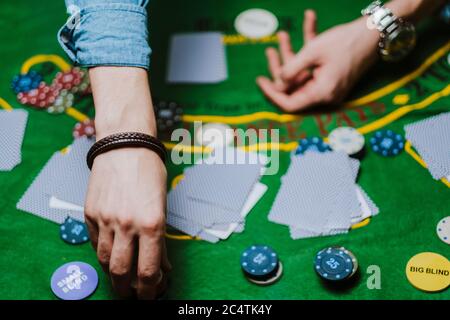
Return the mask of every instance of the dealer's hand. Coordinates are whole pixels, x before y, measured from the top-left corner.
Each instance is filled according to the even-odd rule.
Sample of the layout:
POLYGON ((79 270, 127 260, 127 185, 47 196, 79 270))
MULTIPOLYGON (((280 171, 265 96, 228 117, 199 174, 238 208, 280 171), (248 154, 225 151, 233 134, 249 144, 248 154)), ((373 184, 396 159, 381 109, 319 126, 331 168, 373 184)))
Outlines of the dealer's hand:
POLYGON ((367 28, 366 23, 366 18, 361 18, 352 22, 335 27, 319 35, 316 34, 316 16, 314 11, 306 10, 303 29, 305 46, 296 54, 293 53, 289 36, 286 32, 278 32, 280 54, 275 48, 267 48, 266 53, 272 80, 265 77, 257 77, 257 83, 267 97, 286 112, 293 112, 320 104, 329 104, 341 102, 355 83, 366 70, 376 61, 379 36, 378 32, 367 28))
MULTIPOLYGON (((85 207, 85 214, 93 246, 97 253, 99 261, 106 272, 110 275, 113 287, 120 296, 127 297, 132 295, 135 288, 139 299, 155 299, 166 287, 166 274, 171 268, 167 258, 165 243, 166 169, 158 155, 150 150, 142 148, 125 148, 107 152, 98 156, 94 162, 91 175, 85 207)), ((89 70, 96 109, 96 132, 98 140, 113 133, 135 131, 155 135, 155 124, 147 78, 146 70, 135 68, 100 67, 89 70)))

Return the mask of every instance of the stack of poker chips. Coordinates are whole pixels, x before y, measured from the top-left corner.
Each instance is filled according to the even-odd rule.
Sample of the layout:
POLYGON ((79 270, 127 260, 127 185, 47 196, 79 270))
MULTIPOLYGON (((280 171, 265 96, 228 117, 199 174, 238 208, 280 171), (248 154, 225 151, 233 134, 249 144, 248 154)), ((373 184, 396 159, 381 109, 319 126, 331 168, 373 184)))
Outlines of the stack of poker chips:
POLYGON ((31 106, 38 109, 45 110, 52 114, 59 114, 63 113, 69 108, 73 106, 74 100, 74 94, 85 94, 90 92, 90 86, 88 72, 76 67, 64 72, 58 72, 55 76, 50 86, 44 81, 42 75, 35 71, 31 71, 27 73, 18 75, 14 77, 11 84, 13 91, 17 94, 17 98, 20 103, 31 106))
POLYGON ((319 276, 325 281, 340 282, 351 279, 356 273, 358 269, 358 262, 355 255, 350 251, 342 247, 330 247, 322 250, 317 253, 314 260, 314 269, 319 276))
POLYGON ((278 256, 274 250, 268 246, 262 245, 252 245, 241 254, 240 262, 242 270, 246 278, 251 282, 258 285, 269 285, 274 283, 279 280, 283 272, 283 268, 278 256))

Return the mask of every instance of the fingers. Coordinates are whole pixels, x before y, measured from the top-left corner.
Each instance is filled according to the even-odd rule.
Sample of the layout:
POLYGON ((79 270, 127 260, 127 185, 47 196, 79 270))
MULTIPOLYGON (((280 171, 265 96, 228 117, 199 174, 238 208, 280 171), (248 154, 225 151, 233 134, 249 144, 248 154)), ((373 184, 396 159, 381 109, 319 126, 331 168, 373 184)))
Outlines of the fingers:
POLYGON ((280 77, 281 71, 281 63, 280 56, 278 52, 275 48, 270 47, 266 49, 266 54, 268 62, 268 68, 273 80, 274 80, 275 84, 279 90, 284 90, 285 86, 283 82, 280 77))
POLYGON ((277 35, 278 35, 279 47, 283 64, 287 63, 288 61, 294 57, 294 51, 293 53, 290 37, 288 33, 284 31, 280 31, 277 35))
POLYGON ((288 82, 294 80, 298 74, 309 69, 314 67, 315 63, 316 56, 312 50, 309 50, 307 46, 294 56, 289 62, 282 66, 281 73, 281 78, 284 82, 288 82))
POLYGON ((163 240, 162 255, 161 268, 163 272, 167 273, 171 271, 172 270, 172 266, 168 258, 168 257, 166 246, 166 242, 164 238, 163 240))
POLYGON ((134 242, 134 235, 128 232, 120 230, 115 233, 113 246, 109 266, 109 270, 113 287, 120 296, 125 298, 131 296, 133 292, 131 286, 131 275, 133 263, 134 251, 135 247, 134 242))
POLYGON ((273 79, 275 79, 280 78, 281 68, 281 62, 280 57, 276 49, 271 47, 270 47, 266 49, 266 55, 268 62, 268 67, 271 75, 273 79))
POLYGON ((145 299, 143 300, 153 299, 156 297, 158 288, 156 287, 162 278, 161 263, 161 253, 163 237, 155 237, 155 234, 141 234, 139 241, 138 268, 137 273, 138 278, 137 289, 137 294, 139 299, 145 299))
POLYGON ((301 110, 307 108, 316 104, 320 101, 320 92, 314 82, 310 82, 300 89, 292 94, 288 94, 284 92, 279 91, 269 79, 263 77, 259 77, 257 81, 262 91, 263 91, 267 98, 277 105, 282 109, 287 112, 292 112, 301 110))
POLYGON ((304 15, 303 28, 303 32, 304 42, 305 44, 316 37, 317 33, 317 18, 316 14, 314 10, 310 9, 305 11, 304 15))
POLYGON ((109 266, 111 255, 113 244, 114 236, 112 230, 105 226, 100 226, 99 231, 97 251, 98 259, 103 269, 107 273, 109 273, 109 266))
POLYGON ((87 226, 89 233, 89 237, 92 245, 95 251, 97 251, 98 243, 98 234, 99 232, 98 227, 95 221, 89 218, 88 215, 85 214, 85 222, 87 226))

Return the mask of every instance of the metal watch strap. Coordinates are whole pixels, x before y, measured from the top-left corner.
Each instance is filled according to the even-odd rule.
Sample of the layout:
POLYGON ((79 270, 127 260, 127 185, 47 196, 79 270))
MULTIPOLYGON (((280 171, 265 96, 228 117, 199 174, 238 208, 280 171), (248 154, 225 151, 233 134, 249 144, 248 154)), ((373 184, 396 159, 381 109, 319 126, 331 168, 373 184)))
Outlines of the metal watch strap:
POLYGON ((369 16, 373 24, 379 32, 384 33, 389 33, 393 30, 397 28, 400 21, 400 19, 393 14, 391 10, 383 6, 382 1, 375 1, 365 9, 361 11, 362 16, 363 15, 369 16))
POLYGON ((156 138, 152 136, 143 133, 135 132, 126 132, 124 133, 119 133, 108 136, 96 142, 90 149, 87 155, 86 159, 89 169, 92 169, 93 163, 96 157, 101 154, 114 149, 124 148, 131 147, 141 147, 149 149, 155 152, 160 157, 163 162, 165 162, 167 154, 165 146, 156 138))

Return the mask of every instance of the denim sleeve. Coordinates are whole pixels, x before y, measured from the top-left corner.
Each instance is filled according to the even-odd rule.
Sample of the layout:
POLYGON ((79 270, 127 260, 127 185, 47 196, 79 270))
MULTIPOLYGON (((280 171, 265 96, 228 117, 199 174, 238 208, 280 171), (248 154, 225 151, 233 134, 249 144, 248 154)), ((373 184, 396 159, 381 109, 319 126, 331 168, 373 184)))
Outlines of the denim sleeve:
POLYGON ((109 1, 99 0, 66 0, 66 5, 70 17, 58 33, 58 40, 64 50, 75 63, 85 67, 102 65, 142 67, 148 69, 151 50, 148 43, 147 16, 146 6, 149 0, 113 0, 109 1))

